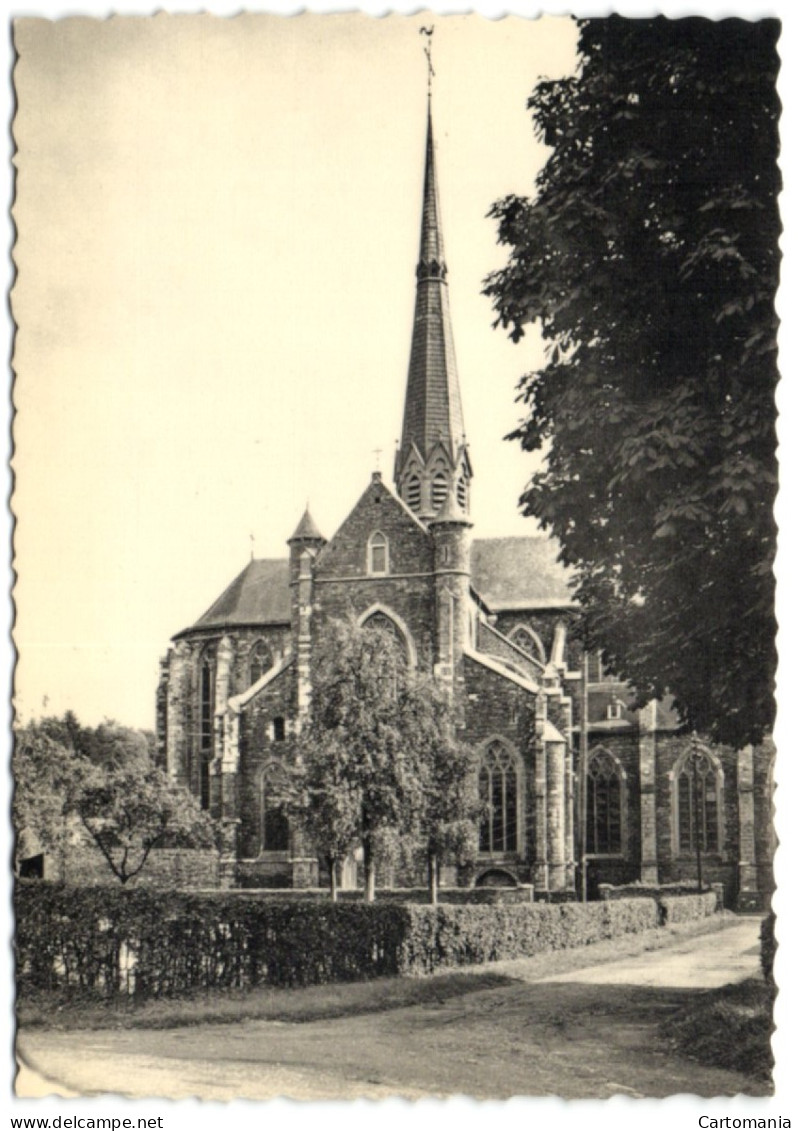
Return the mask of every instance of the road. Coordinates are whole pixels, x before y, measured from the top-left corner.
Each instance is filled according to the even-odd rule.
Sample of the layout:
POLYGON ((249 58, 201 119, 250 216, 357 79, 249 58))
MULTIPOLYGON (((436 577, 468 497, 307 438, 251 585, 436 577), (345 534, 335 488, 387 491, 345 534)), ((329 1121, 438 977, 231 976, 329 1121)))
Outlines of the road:
POLYGON ((556 1095, 566 1098, 604 1098, 615 1095, 661 1097, 685 1092, 704 1096, 765 1095, 765 1086, 739 1074, 697 1065, 670 1052, 656 1034, 663 1019, 695 993, 758 973, 758 918, 746 918, 727 930, 680 940, 667 948, 550 977, 527 976, 527 959, 495 965, 515 982, 429 1005, 300 1024, 264 1021, 159 1030, 31 1031, 19 1036, 19 1051, 25 1070, 18 1082, 18 1095, 41 1093, 41 1078, 56 1082, 62 1094, 112 1093, 133 1096, 265 1099, 279 1095, 299 1099, 418 1097, 463 1094, 479 1098, 556 1095))

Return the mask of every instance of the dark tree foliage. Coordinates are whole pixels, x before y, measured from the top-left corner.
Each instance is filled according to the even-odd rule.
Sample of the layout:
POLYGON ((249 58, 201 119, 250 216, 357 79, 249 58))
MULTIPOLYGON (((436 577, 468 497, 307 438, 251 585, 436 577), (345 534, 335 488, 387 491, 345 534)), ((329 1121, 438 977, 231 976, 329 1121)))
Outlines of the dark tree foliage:
POLYGON ((779 271, 777 21, 609 18, 582 23, 579 40, 580 68, 572 78, 539 83, 530 100, 536 131, 552 149, 531 200, 509 196, 493 205, 500 241, 510 247, 509 263, 485 284, 502 324, 516 341, 536 322, 547 345, 545 367, 522 378, 520 397, 528 413, 512 437, 528 451, 544 451, 544 462, 521 499, 524 511, 557 533, 565 563, 573 568, 589 646, 602 647, 606 663, 636 685, 643 700, 671 692, 683 723, 733 745, 759 740, 772 727, 775 657, 773 505, 777 483, 775 447, 776 321, 774 301, 779 271))

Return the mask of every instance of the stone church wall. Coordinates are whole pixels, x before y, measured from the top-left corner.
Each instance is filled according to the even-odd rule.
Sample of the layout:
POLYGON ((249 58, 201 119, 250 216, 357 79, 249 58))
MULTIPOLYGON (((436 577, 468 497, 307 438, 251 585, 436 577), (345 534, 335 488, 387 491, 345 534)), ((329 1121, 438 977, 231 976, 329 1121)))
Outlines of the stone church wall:
MULTIPOLYGON (((657 736, 656 794, 658 867, 660 883, 697 879, 697 862, 695 852, 678 854, 672 843, 672 823, 675 819, 675 810, 670 777, 678 759, 688 750, 689 737, 663 733, 657 736)), ((703 852, 702 859, 704 881, 723 883, 725 905, 732 908, 735 904, 738 883, 739 833, 737 758, 733 751, 724 747, 710 747, 720 760, 723 773, 720 814, 721 826, 721 852, 703 852)))
POLYGON ((515 646, 498 630, 480 622, 477 631, 477 649, 482 652, 495 658, 504 663, 510 663, 526 678, 534 682, 537 681, 542 668, 520 649, 515 646))
MULTIPOLYGON (((506 636, 510 635, 518 625, 524 625, 536 633, 544 647, 546 661, 550 660, 556 626, 559 621, 569 621, 571 614, 562 609, 538 610, 524 610, 520 611, 506 610, 498 613, 495 625, 496 630, 506 636)), ((577 651, 569 632, 566 649, 569 654, 566 658, 569 670, 576 670, 571 667, 576 658, 570 654, 577 651)))
POLYGON ((376 604, 387 606, 404 622, 415 643, 418 663, 422 669, 430 668, 434 660, 434 628, 435 622, 432 543, 429 536, 387 490, 382 483, 374 481, 331 542, 321 552, 314 568, 313 595, 314 608, 313 635, 318 634, 326 620, 359 617, 376 604), (388 573, 384 575, 368 575, 368 542, 378 530, 388 538, 388 573))
POLYGON ((639 879, 641 855, 640 784, 639 757, 637 735, 606 733, 589 735, 588 750, 589 759, 599 748, 608 751, 619 763, 625 773, 623 827, 624 837, 621 854, 616 856, 588 856, 588 890, 591 897, 596 898, 599 883, 610 883, 615 885, 632 882, 639 879))
POLYGON ((313 638, 318 638, 328 620, 338 619, 345 620, 354 616, 358 618, 375 605, 381 605, 389 609, 401 619, 413 638, 419 667, 423 670, 430 670, 434 660, 434 608, 432 578, 414 578, 374 577, 339 583, 315 582, 314 594, 313 638))
POLYGON ((534 819, 534 719, 535 697, 504 677, 467 658, 464 662, 464 683, 466 698, 463 729, 459 738, 478 749, 493 738, 504 739, 518 754, 522 771, 519 777, 519 788, 523 791, 520 807, 523 823, 520 840, 521 852, 514 855, 482 855, 470 871, 472 876, 495 867, 512 871, 522 883, 530 881, 531 861, 534 851, 533 825, 534 819))
POLYGON ((230 629, 227 634, 234 644, 234 653, 232 661, 229 696, 240 694, 251 686, 250 665, 252 650, 257 643, 263 640, 270 650, 273 663, 291 650, 291 634, 288 626, 272 626, 230 629))
POLYGON ((291 664, 244 708, 240 716, 239 810, 240 816, 238 855, 250 860, 260 855, 262 846, 261 825, 263 780, 266 767, 273 761, 283 763, 287 756, 289 738, 294 724, 296 679, 295 665, 291 664), (276 719, 283 719, 286 738, 282 741, 274 738, 276 719))
POLYGON ((352 578, 365 576, 368 571, 367 553, 369 538, 379 530, 387 537, 389 545, 389 574, 431 573, 433 569, 432 543, 428 532, 413 518, 380 480, 374 479, 330 543, 322 550, 315 568, 317 578, 352 578))

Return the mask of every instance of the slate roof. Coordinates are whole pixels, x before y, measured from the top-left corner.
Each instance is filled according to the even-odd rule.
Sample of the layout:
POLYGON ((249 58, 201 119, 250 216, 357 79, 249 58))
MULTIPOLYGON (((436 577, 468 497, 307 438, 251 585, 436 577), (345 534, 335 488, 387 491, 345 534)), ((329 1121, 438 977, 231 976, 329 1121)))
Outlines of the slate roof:
POLYGON ((289 542, 311 540, 325 542, 325 540, 312 516, 308 504, 303 515, 295 531, 289 540, 289 542))
MULTIPOLYGON (((567 583, 567 571, 556 562, 556 543, 543 536, 537 537, 481 539, 474 541, 472 549, 472 581, 475 588, 492 610, 564 607, 572 603, 567 583)), ((233 627, 251 625, 290 624, 289 563, 287 559, 258 559, 250 562, 192 627, 175 635, 180 636, 197 629, 233 627)))
POLYGON ((477 539, 473 542, 471 560, 472 582, 475 589, 490 608, 495 611, 566 607, 575 604, 568 583, 570 573, 557 560, 558 549, 556 541, 544 535, 539 536, 477 539))
MULTIPOLYGON (((232 627, 257 624, 289 624, 290 618, 289 563, 287 559, 263 559, 251 561, 191 628, 196 629, 219 627, 232 627)), ((183 635, 190 629, 176 635, 183 635)))

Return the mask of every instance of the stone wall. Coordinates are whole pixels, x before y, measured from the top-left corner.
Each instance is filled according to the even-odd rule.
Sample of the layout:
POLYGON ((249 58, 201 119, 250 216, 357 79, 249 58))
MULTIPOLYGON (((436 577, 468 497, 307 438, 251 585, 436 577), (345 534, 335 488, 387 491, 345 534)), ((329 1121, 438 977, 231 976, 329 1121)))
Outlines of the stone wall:
MULTIPOLYGON (((216 851, 197 849, 165 849, 152 851, 141 873, 127 882, 126 888, 145 886, 181 890, 219 887, 219 859, 216 851)), ((48 878, 76 886, 88 885, 123 886, 113 874, 101 853, 92 843, 83 842, 69 845, 63 853, 53 857, 53 868, 46 873, 48 878)))
POLYGON ((561 621, 569 625, 566 648, 566 662, 568 670, 577 670, 572 665, 577 662, 581 651, 570 630, 571 613, 560 609, 532 610, 525 609, 520 611, 506 610, 498 612, 495 623, 496 630, 508 637, 518 625, 525 625, 537 634, 543 645, 547 662, 551 657, 556 625, 561 621))
POLYGON ((422 670, 431 670, 436 655, 433 544, 430 535, 378 481, 366 491, 333 540, 320 554, 314 565, 313 600, 314 604, 313 641, 318 640, 327 620, 362 616, 376 605, 389 609, 403 622, 414 641, 417 663, 422 670), (368 540, 378 530, 388 538, 388 572, 383 575, 369 575, 367 559, 368 540))
POLYGON ((262 847, 261 823, 262 817, 262 793, 265 770, 272 761, 282 765, 287 756, 287 740, 291 735, 294 724, 296 679, 295 666, 293 662, 244 707, 240 716, 240 759, 238 781, 238 804, 240 820, 238 839, 238 854, 240 858, 253 859, 260 855, 262 847), (286 740, 275 740, 275 719, 284 719, 286 740))
MULTIPOLYGON (((658 866, 659 882, 664 883, 696 879, 697 863, 695 852, 678 854, 672 847, 672 823, 674 816, 670 775, 678 759, 689 747, 689 737, 663 733, 657 736, 657 755, 656 792, 658 866)), ((716 882, 723 884, 725 904, 734 907, 738 885, 739 829, 737 768, 737 755, 727 747, 711 747, 711 751, 719 757, 723 772, 720 817, 722 823, 721 852, 706 852, 702 853, 703 877, 707 883, 716 882)))
POLYGON ((496 658, 502 662, 513 664, 520 674, 533 682, 538 682, 542 668, 537 664, 521 649, 517 647, 496 629, 480 621, 477 630, 477 650, 496 658))
POLYGON ((590 736, 588 754, 589 760, 595 751, 603 749, 609 752, 619 763, 625 773, 623 820, 623 833, 622 854, 613 856, 588 856, 588 891, 594 899, 599 883, 620 884, 634 881, 640 876, 641 842, 640 783, 638 743, 636 734, 611 734, 590 736))
POLYGON ((216 691, 228 697, 244 692, 250 685, 250 659, 253 648, 259 641, 265 641, 274 659, 287 652, 291 645, 289 625, 270 625, 262 627, 234 628, 225 633, 220 629, 199 629, 185 635, 174 645, 163 662, 167 677, 166 682, 161 682, 157 694, 157 753, 161 762, 177 780, 187 785, 195 795, 199 794, 200 696, 201 658, 207 648, 218 649, 224 638, 232 650, 225 693, 217 686, 216 691))
MULTIPOLYGON (((464 727, 459 737, 477 749, 493 738, 502 738, 515 750, 520 760, 519 790, 523 791, 519 808, 523 822, 520 839, 521 852, 514 854, 482 854, 470 870, 471 878, 494 868, 507 869, 521 882, 529 882, 534 851, 534 785, 535 735, 534 721, 535 697, 503 676, 485 667, 467 657, 464 662, 465 707, 464 727)), ((467 882, 466 875, 461 873, 461 882, 467 882)))

